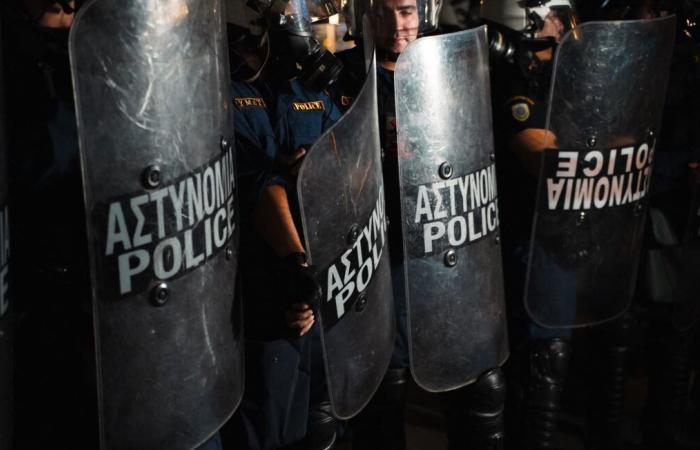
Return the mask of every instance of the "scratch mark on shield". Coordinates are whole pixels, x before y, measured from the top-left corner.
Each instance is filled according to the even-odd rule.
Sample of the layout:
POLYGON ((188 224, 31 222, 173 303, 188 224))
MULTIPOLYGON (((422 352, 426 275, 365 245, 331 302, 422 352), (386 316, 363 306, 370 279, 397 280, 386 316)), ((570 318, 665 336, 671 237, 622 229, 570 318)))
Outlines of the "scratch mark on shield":
POLYGON ((217 364, 217 360, 213 348, 209 334, 207 324, 207 317, 206 313, 205 304, 202 304, 202 315, 201 315, 205 338, 206 344, 207 344, 207 348, 211 356, 214 367, 218 367, 217 364))

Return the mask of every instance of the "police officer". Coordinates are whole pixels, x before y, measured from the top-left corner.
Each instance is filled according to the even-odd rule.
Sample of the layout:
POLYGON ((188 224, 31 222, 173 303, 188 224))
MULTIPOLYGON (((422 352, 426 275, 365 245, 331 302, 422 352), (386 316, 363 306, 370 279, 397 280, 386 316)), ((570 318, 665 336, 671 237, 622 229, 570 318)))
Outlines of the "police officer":
MULTIPOLYGON (((541 237, 549 231, 555 235, 562 231, 543 229, 549 226, 565 226, 566 222, 542 224, 534 241, 529 243, 537 189, 536 181, 545 149, 556 149, 561 143, 545 126, 546 102, 550 88, 552 47, 558 43, 565 31, 576 26, 577 19, 571 8, 555 0, 541 5, 536 2, 513 3, 493 2, 485 8, 486 17, 506 27, 505 32, 513 41, 512 51, 499 53, 501 58, 494 69, 495 119, 500 173, 499 178, 503 218, 504 255, 511 313, 511 334, 520 345, 515 348, 513 362, 514 395, 510 399, 522 401, 515 409, 514 429, 520 429, 520 440, 529 448, 548 448, 556 444, 555 436, 570 356, 570 329, 573 324, 587 325, 608 320, 606 324, 593 328, 589 336, 594 346, 587 356, 591 358, 589 383, 592 387, 588 400, 590 445, 595 448, 618 448, 622 446, 620 427, 623 416, 625 370, 630 357, 633 319, 629 313, 610 321, 624 311, 625 302, 612 312, 602 313, 600 309, 581 321, 579 312, 588 310, 582 290, 589 283, 583 274, 586 266, 597 264, 586 258, 587 250, 569 257, 541 237), (530 320, 520 306, 522 295, 526 295, 530 320), (530 265, 528 284, 525 284, 524 268, 526 264, 530 265), (547 313, 532 308, 538 304, 543 308, 552 307, 547 313), (506 215, 513 211, 519 211, 518 215, 506 215), (520 37, 511 33, 518 29, 520 37), (520 290, 524 284, 528 292, 520 290)), ((599 252, 598 265, 616 258, 599 252)), ((576 230, 572 230, 570 249, 577 249, 576 230)), ((594 129, 598 125, 593 121, 588 126, 594 129)), ((584 211, 579 214, 585 219, 589 213, 584 211)), ((572 86, 570 77, 563 83, 572 86)), ((649 98, 659 98, 654 91, 649 98)), ((626 300, 627 292, 619 295, 626 300)), ((613 133, 624 133, 616 128, 613 133)))
POLYGON ((648 309, 650 326, 648 339, 649 369, 650 380, 644 422, 645 439, 649 447, 668 446, 675 448, 700 448, 700 436, 695 425, 699 417, 688 411, 691 373, 697 341, 700 306, 697 297, 698 284, 692 272, 700 260, 700 249, 694 233, 687 229, 698 209, 692 204, 693 189, 697 189, 697 167, 700 154, 700 130, 692 125, 700 121, 700 50, 694 37, 696 33, 693 16, 697 14, 697 7, 691 1, 659 6, 661 10, 677 15, 677 29, 662 127, 657 146, 654 173, 651 186, 650 212, 637 296, 648 309))
MULTIPOLYGON (((533 200, 536 196, 536 185, 542 148, 554 147, 555 137, 545 130, 546 108, 551 68, 552 47, 535 52, 524 50, 510 58, 496 57, 493 71, 494 123, 496 141, 504 260, 508 303, 511 310, 509 325, 513 351, 511 366, 521 373, 510 379, 512 386, 508 402, 514 414, 509 417, 509 442, 520 442, 528 448, 542 448, 554 445, 552 433, 556 428, 560 406, 560 399, 570 355, 569 339, 570 333, 543 329, 532 324, 521 307, 529 238, 534 209, 533 200)), ((517 30, 522 29, 524 12, 516 5, 503 2, 485 6, 484 17, 517 30), (500 6, 508 12, 496 15, 492 12, 500 6)), ((560 39, 564 27, 560 18, 543 10, 538 16, 543 22, 540 30, 535 27, 534 38, 560 39)))
POLYGON ((276 9, 265 3, 257 3, 251 8, 238 1, 228 2, 229 34, 232 74, 232 98, 239 167, 242 212, 241 267, 240 271, 246 335, 246 387, 242 404, 231 423, 233 448, 265 449, 292 448, 326 449, 331 447, 335 439, 335 422, 330 414, 321 353, 314 312, 319 292, 313 270, 307 263, 298 217, 295 190, 295 179, 301 160, 314 141, 340 117, 339 111, 322 89, 335 77, 320 73, 312 58, 324 59, 332 75, 335 61, 311 36, 310 18, 305 2, 293 0, 276 9))
POLYGON ((93 386, 92 337, 89 312, 89 284, 85 246, 85 229, 77 138, 68 53, 68 32, 73 20, 76 6, 74 1, 29 1, 17 0, 3 3, 3 44, 7 56, 4 75, 7 98, 10 190, 12 194, 12 227, 19 231, 12 236, 18 320, 16 347, 16 445, 20 448, 53 446, 58 441, 96 447, 96 410, 93 386))
MULTIPOLYGON (((85 217, 74 98, 68 52, 68 35, 80 2, 68 1, 20 0, 2 4, 3 42, 9 55, 5 75, 8 105, 12 112, 8 140, 10 148, 10 181, 13 194, 13 224, 20 231, 13 236, 16 266, 13 275, 17 285, 18 325, 16 356, 16 448, 52 447, 68 444, 96 448, 100 445, 98 441, 94 351, 94 340, 91 323, 90 286, 85 217)), ((217 435, 200 448, 209 449, 221 448, 217 435)))
MULTIPOLYGON (((406 0, 384 0, 375 3, 369 8, 361 1, 353 2, 347 16, 349 24, 349 37, 356 40, 356 47, 338 54, 346 67, 338 81, 331 89, 335 101, 345 110, 350 107, 364 81, 364 63, 363 54, 361 19, 363 12, 369 15, 376 47, 377 65, 377 89, 380 135, 387 216, 389 220, 389 244, 397 325, 397 335, 389 368, 379 389, 364 411, 351 421, 353 444, 354 449, 406 449, 406 436, 404 426, 404 407, 409 379, 409 352, 405 279, 403 270, 404 251, 399 173, 399 152, 397 146, 396 104, 394 78, 397 59, 410 43, 427 33, 434 33, 441 2, 406 0)), ((441 396, 440 400, 446 404, 450 448, 500 448, 503 444, 503 405, 505 398, 505 385, 500 367, 485 371, 472 385, 441 396)))

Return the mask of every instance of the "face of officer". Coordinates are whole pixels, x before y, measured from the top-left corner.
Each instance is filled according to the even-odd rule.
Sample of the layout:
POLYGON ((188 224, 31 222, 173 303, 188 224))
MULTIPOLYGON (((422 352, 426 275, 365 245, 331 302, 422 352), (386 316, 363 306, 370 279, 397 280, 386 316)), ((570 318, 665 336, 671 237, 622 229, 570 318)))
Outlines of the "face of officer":
MULTIPOLYGON (((557 43, 559 43, 565 31, 565 28, 558 16, 551 12, 544 18, 544 24, 542 29, 535 34, 537 38, 553 37, 557 43)), ((550 48, 535 53, 539 60, 544 62, 552 60, 553 50, 550 48)))
POLYGON ((398 54, 402 52, 410 42, 414 41, 418 37, 419 18, 416 0, 380 0, 374 5, 373 24, 375 32, 376 46, 381 50, 386 52, 398 54))
MULTIPOLYGON (((41 27, 56 29, 67 29, 71 27, 75 15, 73 11, 65 11, 63 7, 57 2, 52 2, 44 0, 24 0, 26 10, 31 17, 37 17, 36 23, 41 27)), ((73 0, 66 2, 70 8, 75 8, 75 2, 73 0)))

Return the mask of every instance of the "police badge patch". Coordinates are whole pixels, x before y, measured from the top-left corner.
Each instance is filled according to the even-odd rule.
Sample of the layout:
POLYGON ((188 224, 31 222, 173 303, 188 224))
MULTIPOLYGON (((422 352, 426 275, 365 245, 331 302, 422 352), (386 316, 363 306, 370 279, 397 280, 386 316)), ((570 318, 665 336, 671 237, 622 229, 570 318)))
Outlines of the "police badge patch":
POLYGON ((511 106, 511 111, 513 116, 517 121, 524 122, 530 117, 530 109, 528 104, 523 102, 524 103, 516 103, 511 106))

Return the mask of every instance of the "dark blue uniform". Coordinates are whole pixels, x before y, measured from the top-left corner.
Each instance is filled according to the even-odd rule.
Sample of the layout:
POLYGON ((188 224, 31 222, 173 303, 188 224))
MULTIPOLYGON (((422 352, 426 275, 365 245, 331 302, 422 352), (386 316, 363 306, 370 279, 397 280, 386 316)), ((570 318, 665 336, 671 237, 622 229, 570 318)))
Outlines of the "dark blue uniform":
POLYGON ((274 80, 266 83, 259 81, 253 83, 237 82, 232 83, 232 100, 234 108, 234 122, 238 157, 241 206, 241 237, 240 282, 243 300, 246 344, 246 383, 243 401, 233 422, 238 446, 250 449, 268 449, 284 447, 301 440, 306 433, 309 407, 327 397, 316 326, 303 337, 293 336, 283 319, 289 295, 284 288, 284 263, 254 229, 250 216, 261 192, 266 186, 277 184, 287 187, 291 207, 300 235, 301 229, 296 213, 295 179, 287 174, 287 169, 275 163, 279 153, 291 154, 301 147, 309 149, 316 139, 340 117, 340 112, 326 94, 309 92, 298 81, 274 80))
POLYGON ((685 33, 683 21, 679 20, 660 134, 656 144, 653 173, 649 194, 650 205, 642 263, 640 269, 637 299, 643 301, 649 317, 648 359, 649 365, 649 386, 645 413, 644 430, 646 445, 650 448, 697 448, 700 438, 697 413, 687 414, 693 356, 697 365, 697 341, 700 318, 700 300, 698 296, 697 268, 700 264, 700 241, 697 237, 697 222, 693 223, 692 216, 697 217, 700 203, 691 204, 692 191, 700 186, 692 183, 688 163, 700 162, 700 47, 685 33))
POLYGON ((55 446, 57 442, 92 448, 97 447, 97 412, 95 390, 88 262, 79 153, 67 44, 68 30, 45 30, 8 14, 3 21, 3 72, 7 128, 9 196, 12 260, 12 294, 17 322, 15 337, 15 443, 17 448, 42 448, 55 446))
MULTIPOLYGON (((500 64, 495 67, 492 87, 493 97, 494 129, 499 189, 499 207, 507 300, 510 308, 509 321, 511 342, 522 343, 535 339, 571 335, 568 330, 546 329, 536 325, 528 318, 523 306, 524 290, 530 246, 530 242, 534 213, 536 205, 537 175, 529 172, 512 147, 512 138, 526 129, 545 129, 551 64, 543 66, 537 74, 523 75, 517 67, 509 64, 500 64)), ((553 304, 563 305, 560 311, 562 315, 575 315, 575 274, 568 271, 548 256, 542 248, 535 247, 533 255, 529 295, 555 295, 557 299, 549 299, 553 304)))

